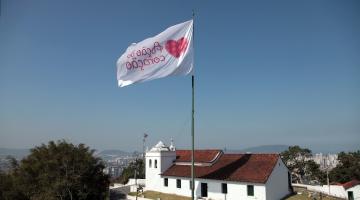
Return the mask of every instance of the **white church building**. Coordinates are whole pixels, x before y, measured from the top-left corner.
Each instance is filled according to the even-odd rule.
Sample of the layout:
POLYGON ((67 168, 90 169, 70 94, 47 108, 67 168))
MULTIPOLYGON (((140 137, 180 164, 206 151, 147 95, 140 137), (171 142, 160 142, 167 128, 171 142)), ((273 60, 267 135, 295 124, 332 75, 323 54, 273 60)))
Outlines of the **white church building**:
MULTIPOLYGON (((278 154, 253 154, 249 153, 239 154, 227 154, 220 150, 195 150, 195 196, 200 199, 225 200, 253 199, 264 200, 278 200, 288 195, 292 192, 291 181, 288 170, 278 154)), ((173 144, 167 146, 161 141, 148 151, 145 156, 146 164, 145 190, 148 190, 191 197, 190 180, 191 182, 191 150, 176 150, 173 144)))

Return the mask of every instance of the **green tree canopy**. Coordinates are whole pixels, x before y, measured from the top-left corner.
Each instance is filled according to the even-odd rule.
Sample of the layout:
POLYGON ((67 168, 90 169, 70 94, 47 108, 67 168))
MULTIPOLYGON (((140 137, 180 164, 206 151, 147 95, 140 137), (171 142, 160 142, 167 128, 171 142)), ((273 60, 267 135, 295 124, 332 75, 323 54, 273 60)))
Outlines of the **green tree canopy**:
POLYGON ((293 181, 303 183, 313 181, 324 183, 325 181, 325 173, 321 171, 319 165, 316 163, 311 159, 312 155, 312 154, 311 150, 297 146, 290 146, 287 150, 281 153, 281 157, 283 161, 284 161, 291 173, 293 181))
POLYGON ((105 199, 108 189, 109 180, 108 176, 103 173, 104 166, 101 160, 93 156, 94 151, 83 144, 75 145, 62 141, 55 142, 51 141, 46 145, 44 144, 38 147, 31 149, 30 155, 23 159, 15 169, 11 173, 11 179, 6 179, 11 182, 5 185, 12 184, 17 187, 13 188, 23 195, 22 199, 50 200, 54 199, 71 200, 105 199))
POLYGON ((360 151, 355 151, 357 152, 347 152, 349 153, 342 152, 338 154, 338 157, 339 163, 335 168, 331 170, 329 175, 332 182, 338 182, 342 183, 350 181, 354 179, 360 180, 360 151))
POLYGON ((15 182, 14 183, 14 178, 11 173, 5 173, 0 171, 0 200, 20 200, 27 199, 22 192, 18 190, 18 188, 15 182))

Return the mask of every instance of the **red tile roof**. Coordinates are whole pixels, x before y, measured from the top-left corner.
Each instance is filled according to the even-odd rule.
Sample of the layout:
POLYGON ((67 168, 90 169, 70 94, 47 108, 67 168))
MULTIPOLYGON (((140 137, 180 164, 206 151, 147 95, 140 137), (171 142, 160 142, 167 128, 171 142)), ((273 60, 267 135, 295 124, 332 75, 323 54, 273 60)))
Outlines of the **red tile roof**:
MULTIPOLYGON (((213 149, 209 150, 195 150, 195 162, 203 162, 207 163, 210 162, 215 159, 218 154, 223 152, 221 150, 213 149)), ((176 162, 191 162, 191 150, 176 150, 176 162)))
POLYGON ((360 181, 358 180, 353 180, 348 182, 347 182, 343 184, 341 184, 344 188, 346 190, 360 184, 360 181))
MULTIPOLYGON (((265 183, 271 174, 279 158, 279 154, 222 154, 216 162, 210 166, 195 166, 195 177, 198 178, 220 180, 230 181, 245 182, 261 183, 265 183)), ((191 177, 191 165, 182 165, 174 164, 162 174, 164 176, 191 177)))

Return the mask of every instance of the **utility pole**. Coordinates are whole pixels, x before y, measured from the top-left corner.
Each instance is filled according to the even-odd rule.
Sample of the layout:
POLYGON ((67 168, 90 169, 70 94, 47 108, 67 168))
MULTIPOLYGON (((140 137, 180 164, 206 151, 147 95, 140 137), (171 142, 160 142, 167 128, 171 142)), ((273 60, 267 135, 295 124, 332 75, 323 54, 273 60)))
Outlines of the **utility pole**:
POLYGON ((143 155, 144 165, 145 163, 145 145, 146 139, 148 136, 147 132, 146 134, 145 132, 143 135, 143 155))
MULTIPOLYGON (((142 151, 143 159, 142 157, 143 161, 144 171, 145 172, 146 161, 145 160, 145 152, 146 154, 145 145, 146 139, 148 136, 147 132, 146 134, 145 132, 143 135, 143 153, 142 151)), ((136 200, 137 200, 139 189, 137 183, 137 169, 135 169, 135 179, 136 195, 136 200)), ((141 170, 140 168, 139 170, 141 170)))
POLYGON ((330 192, 330 188, 329 173, 329 169, 330 167, 327 161, 330 160, 329 159, 329 155, 328 153, 326 157, 327 159, 327 160, 325 163, 326 168, 327 178, 328 191, 329 195, 331 195, 330 192))
MULTIPOLYGON (((135 169, 135 176, 134 174, 135 181, 136 195, 136 200, 138 199, 138 193, 137 180, 137 169, 135 169)), ((130 187, 131 187, 131 186, 130 185, 130 187)))
POLYGON ((328 159, 328 153, 325 157, 324 155, 323 162, 323 164, 326 171, 327 179, 328 193, 329 196, 330 194, 330 188, 329 173, 329 166, 327 161, 328 159))

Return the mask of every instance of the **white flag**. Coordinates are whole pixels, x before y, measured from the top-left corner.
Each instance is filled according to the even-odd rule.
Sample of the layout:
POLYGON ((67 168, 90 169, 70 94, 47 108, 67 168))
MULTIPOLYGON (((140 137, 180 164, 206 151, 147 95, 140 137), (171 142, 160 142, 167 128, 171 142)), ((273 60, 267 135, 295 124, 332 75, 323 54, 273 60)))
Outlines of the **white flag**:
POLYGON ((193 43, 192 39, 193 33, 193 21, 191 20, 183 23, 172 26, 154 37, 148 38, 138 43, 134 43, 128 47, 125 53, 117 60, 117 74, 118 86, 123 87, 132 84, 173 75, 187 75, 193 70, 193 43))

